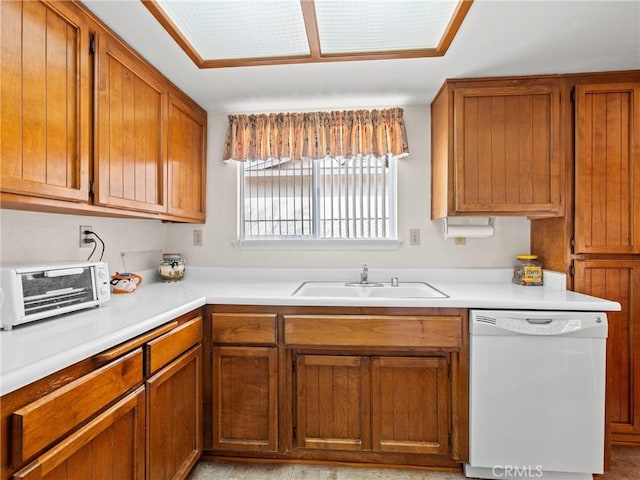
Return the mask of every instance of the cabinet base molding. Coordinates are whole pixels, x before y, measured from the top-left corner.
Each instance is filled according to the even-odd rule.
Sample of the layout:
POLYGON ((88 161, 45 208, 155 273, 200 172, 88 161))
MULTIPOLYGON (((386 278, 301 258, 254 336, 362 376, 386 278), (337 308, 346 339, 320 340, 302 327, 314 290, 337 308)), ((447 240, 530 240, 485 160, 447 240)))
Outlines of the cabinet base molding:
POLYGON ((321 465, 346 467, 369 468, 410 469, 443 472, 451 472, 458 473, 462 472, 462 464, 445 455, 440 456, 432 455, 412 455, 406 454, 396 455, 373 452, 342 452, 312 451, 296 452, 292 451, 282 454, 266 454, 258 456, 250 452, 247 457, 239 453, 230 455, 212 450, 204 450, 198 461, 253 463, 321 465))
POLYGON ((617 446, 640 447, 640 434, 632 433, 627 434, 619 433, 612 433, 612 445, 617 446))

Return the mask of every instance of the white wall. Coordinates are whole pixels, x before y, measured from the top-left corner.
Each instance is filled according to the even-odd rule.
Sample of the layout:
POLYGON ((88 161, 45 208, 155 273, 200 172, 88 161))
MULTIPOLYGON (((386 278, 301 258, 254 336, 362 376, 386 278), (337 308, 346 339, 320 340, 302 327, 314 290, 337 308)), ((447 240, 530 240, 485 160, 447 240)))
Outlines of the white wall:
MULTIPOLYGON (((125 271, 120 252, 128 252, 125 257, 126 269, 134 271, 157 267, 161 258, 159 251, 164 250, 166 226, 157 220, 121 219, 8 210, 2 209, 0 213, 0 261, 5 264, 73 260, 86 260, 92 248, 79 248, 79 225, 89 225, 103 239, 106 245, 104 259, 108 262, 111 273, 125 271)), ((98 245, 94 260, 98 260, 101 247, 98 245)))
POLYGON ((405 119, 411 155, 398 161, 398 232, 403 244, 398 251, 261 251, 239 250, 233 246, 237 230, 237 166, 235 162, 226 164, 221 161, 222 148, 227 122, 226 114, 209 114, 207 218, 206 225, 163 224, 155 220, 119 219, 5 210, 0 210, 0 259, 3 264, 55 260, 86 259, 91 249, 78 248, 78 230, 80 225, 91 225, 106 243, 105 258, 112 272, 125 270, 120 253, 128 251, 126 269, 134 271, 154 267, 159 261, 159 250, 182 252, 190 265, 254 267, 269 266, 356 267, 365 262, 373 267, 511 267, 515 254, 529 251, 529 221, 524 218, 497 218, 496 235, 487 239, 468 239, 466 246, 456 246, 453 239, 445 240, 441 234, 440 221, 430 221, 430 137, 429 108, 425 106, 405 107, 405 119), (417 227, 421 230, 421 246, 408 246, 408 230, 417 227), (192 231, 196 228, 204 229, 204 246, 192 247, 192 231))
POLYGON ((485 239, 468 239, 466 246, 456 246, 453 239, 444 239, 441 233, 441 222, 430 220, 430 115, 429 106, 405 107, 405 120, 411 155, 398 161, 398 235, 403 244, 398 251, 268 251, 240 250, 233 246, 237 233, 237 166, 236 162, 224 163, 221 159, 228 118, 222 114, 209 114, 208 123, 207 225, 167 225, 166 249, 184 253, 188 265, 263 267, 269 266, 356 267, 365 262, 374 267, 510 267, 517 253, 529 252, 530 225, 526 218, 497 218, 495 236, 485 239), (421 232, 421 246, 408 246, 409 228, 419 228, 421 232), (192 247, 192 230, 202 228, 204 232, 204 246, 192 247))

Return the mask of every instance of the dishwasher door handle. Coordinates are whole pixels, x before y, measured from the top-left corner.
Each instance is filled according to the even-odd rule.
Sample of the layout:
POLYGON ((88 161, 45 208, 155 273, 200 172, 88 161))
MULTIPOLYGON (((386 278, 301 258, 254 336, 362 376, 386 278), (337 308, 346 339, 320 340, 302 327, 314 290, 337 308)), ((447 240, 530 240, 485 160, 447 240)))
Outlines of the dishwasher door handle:
POLYGON ((542 318, 538 319, 532 318, 527 318, 526 320, 529 324, 538 325, 545 325, 549 324, 553 322, 553 319, 549 318, 542 318))

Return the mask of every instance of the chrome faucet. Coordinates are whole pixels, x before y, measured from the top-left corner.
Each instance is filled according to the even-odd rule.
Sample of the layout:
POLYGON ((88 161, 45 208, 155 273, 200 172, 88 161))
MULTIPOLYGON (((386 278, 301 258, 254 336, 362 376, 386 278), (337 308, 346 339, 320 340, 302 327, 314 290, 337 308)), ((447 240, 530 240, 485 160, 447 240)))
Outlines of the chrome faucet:
POLYGON ((367 284, 368 282, 368 268, 367 264, 364 264, 362 265, 363 269, 360 275, 360 283, 363 284, 367 284))

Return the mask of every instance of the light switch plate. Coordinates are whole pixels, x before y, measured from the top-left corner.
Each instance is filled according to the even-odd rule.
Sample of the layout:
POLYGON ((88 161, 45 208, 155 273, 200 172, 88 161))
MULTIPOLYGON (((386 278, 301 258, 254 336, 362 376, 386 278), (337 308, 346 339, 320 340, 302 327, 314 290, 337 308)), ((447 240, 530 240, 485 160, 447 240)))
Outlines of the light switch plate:
POLYGON ((194 231, 193 229, 193 246, 202 246, 203 244, 203 230, 199 229, 195 229, 194 231))
POLYGON ((419 246, 420 244, 420 229, 416 228, 412 228, 409 232, 409 244, 412 246, 419 246))

